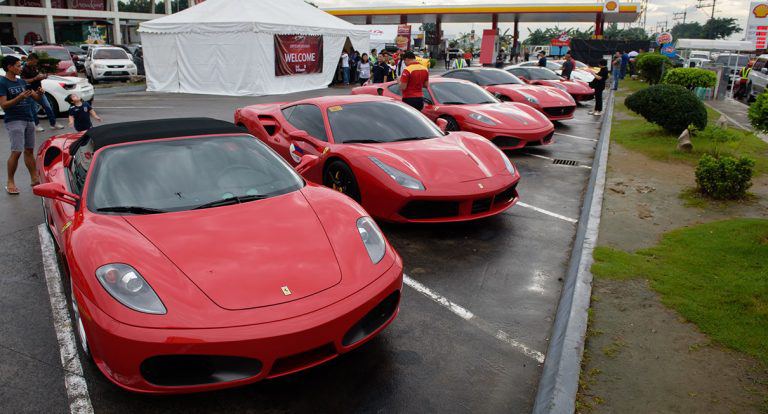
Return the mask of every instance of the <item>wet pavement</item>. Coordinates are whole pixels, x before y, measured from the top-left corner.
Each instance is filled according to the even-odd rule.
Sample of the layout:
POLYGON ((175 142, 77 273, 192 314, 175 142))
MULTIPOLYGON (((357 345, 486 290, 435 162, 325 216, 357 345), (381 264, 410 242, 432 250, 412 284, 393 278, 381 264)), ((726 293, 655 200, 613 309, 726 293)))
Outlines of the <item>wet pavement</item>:
MULTIPOLYGON (((171 412, 483 412, 528 412, 532 407, 542 365, 537 355, 545 354, 576 227, 572 219, 578 218, 599 131, 597 119, 586 114, 588 107, 579 107, 575 119, 558 124, 555 144, 508 154, 522 173, 519 189, 523 203, 496 217, 469 223, 446 225, 381 225, 384 231, 404 260, 406 272, 415 285, 429 289, 432 296, 411 287, 404 287, 400 315, 381 335, 359 349, 320 366, 301 373, 240 388, 204 394, 154 398, 125 392, 107 381, 84 356, 80 355, 93 408, 96 413, 171 412), (474 314, 469 321, 434 300, 435 294, 474 314), (577 166, 554 165, 553 158, 579 161, 577 166)), ((42 265, 37 226, 43 222, 39 199, 32 195, 26 171, 18 171, 17 182, 24 193, 15 197, 0 195, 0 412, 69 412, 69 406, 42 265)), ((106 122, 189 116, 209 116, 231 121, 234 109, 252 103, 296 100, 304 97, 347 93, 344 89, 331 89, 277 97, 243 98, 190 95, 162 95, 139 92, 98 96, 94 106, 106 122)), ((6 159, 9 142, 4 127, 0 131, 0 154, 6 159)), ((38 144, 53 133, 38 133, 38 144)))

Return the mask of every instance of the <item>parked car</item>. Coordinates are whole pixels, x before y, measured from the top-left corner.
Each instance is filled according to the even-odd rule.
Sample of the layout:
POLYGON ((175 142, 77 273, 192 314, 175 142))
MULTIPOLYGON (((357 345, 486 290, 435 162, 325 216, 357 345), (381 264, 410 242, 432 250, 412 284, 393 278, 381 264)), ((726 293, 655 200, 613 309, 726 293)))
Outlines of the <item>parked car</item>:
MULTIPOLYGON (((69 94, 76 93, 85 101, 92 102, 94 98, 94 88, 87 80, 77 77, 65 77, 52 75, 45 79, 41 83, 54 112, 58 114, 69 111, 70 105, 65 99, 69 94)), ((5 71, 0 68, 0 76, 5 76, 5 71)), ((0 116, 5 114, 0 108, 0 116)))
POLYGON ((693 57, 695 58, 689 58, 689 59, 685 61, 684 67, 688 67, 689 68, 694 67, 698 67, 699 68, 703 66, 712 62, 708 59, 702 58, 697 58, 693 57))
POLYGON ((738 80, 740 69, 746 66, 749 61, 749 56, 744 54, 725 53, 718 55, 714 62, 715 65, 721 65, 728 71, 729 77, 729 83, 734 81, 734 79, 738 80))
POLYGON ((542 85, 556 87, 567 92, 573 97, 576 102, 586 101, 594 98, 594 90, 587 83, 575 80, 566 80, 549 69, 540 67, 522 67, 517 65, 515 66, 510 66, 505 69, 528 84, 535 85, 542 85))
MULTIPOLYGON (((398 314, 403 278, 402 260, 364 209, 344 194, 307 182, 265 144, 230 123, 206 118, 183 118, 118 123, 95 127, 86 132, 51 137, 40 148, 35 158, 42 183, 32 190, 43 199, 44 218, 67 268, 75 329, 80 346, 106 378, 125 390, 151 394, 190 393, 238 386, 302 371, 360 347, 381 332, 398 314)), ((306 155, 297 170, 318 162, 319 158, 306 155)))
POLYGON ((529 85, 510 73, 501 69, 483 68, 468 68, 450 71, 441 76, 448 78, 463 79, 477 84, 496 96, 502 101, 516 102, 528 105, 540 111, 552 121, 569 119, 573 118, 577 102, 564 90, 548 86, 529 85))
POLYGON ((50 57, 59 60, 56 75, 65 76, 77 76, 77 69, 69 51, 65 47, 50 45, 46 45, 44 46, 36 46, 31 49, 32 52, 39 55, 46 54, 50 57))
POLYGON ((5 45, 8 47, 12 49, 17 53, 25 56, 29 54, 31 50, 32 46, 30 45, 5 45))
POLYGON ((18 51, 8 46, 0 46, 0 55, 6 56, 7 55, 14 56, 20 59, 24 56, 26 56, 26 54, 21 53, 18 51))
MULTIPOLYGON (((373 217, 392 222, 453 222, 473 220, 498 214, 508 209, 518 201, 517 186, 520 175, 506 155, 488 139, 470 132, 445 132, 449 123, 442 118, 437 126, 420 112, 407 105, 387 97, 364 95, 330 96, 287 103, 259 104, 235 110, 235 123, 242 125, 293 165, 300 164, 302 153, 320 156, 321 162, 301 174, 309 181, 330 187, 360 202, 373 217)), ((474 121, 480 124, 489 121, 485 114, 477 113, 474 121)))
POLYGON ((757 58, 748 76, 747 86, 747 97, 751 99, 764 92, 768 86, 768 54, 763 54, 757 58))
MULTIPOLYGON (((514 150, 529 146, 547 145, 553 142, 554 125, 540 112, 523 103, 502 102, 486 90, 472 82, 457 79, 434 77, 423 91, 425 99, 425 106, 422 113, 435 122, 441 119, 447 122, 446 131, 466 131, 475 133, 486 138, 503 150, 514 150)), ((402 99, 399 81, 382 84, 374 84, 353 89, 352 94, 384 95, 398 100, 402 99)))
POLYGON ((84 65, 85 59, 87 52, 77 46, 72 45, 64 46, 69 52, 76 67, 79 73, 84 71, 84 65))
MULTIPOLYGON (((594 72, 590 70, 589 66, 579 61, 575 61, 575 69, 571 72, 571 77, 573 80, 577 80, 589 83, 594 79, 594 72)), ((547 60, 547 67, 558 75, 562 75, 562 68, 563 60, 547 60)), ((521 67, 538 67, 538 62, 534 61, 527 61, 514 66, 521 67)))
POLYGON ((86 56, 85 63, 85 70, 87 78, 94 84, 104 80, 128 80, 133 76, 137 76, 137 68, 131 58, 126 51, 118 47, 96 47, 89 50, 86 56))
POLYGON ((698 59, 709 60, 711 59, 711 55, 709 51, 691 50, 689 54, 689 59, 698 59))

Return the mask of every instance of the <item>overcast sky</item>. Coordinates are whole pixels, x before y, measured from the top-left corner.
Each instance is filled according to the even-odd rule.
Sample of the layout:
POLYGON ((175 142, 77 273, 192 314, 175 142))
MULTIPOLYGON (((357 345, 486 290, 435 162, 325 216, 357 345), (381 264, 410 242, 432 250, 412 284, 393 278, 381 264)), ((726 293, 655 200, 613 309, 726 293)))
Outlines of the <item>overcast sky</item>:
MULTIPOLYGON (((337 7, 405 5, 414 5, 418 4, 431 5, 484 4, 577 3, 589 3, 589 1, 569 0, 552 1, 544 0, 524 0, 520 1, 508 0, 390 0, 313 0, 319 7, 337 7)), ((703 24, 711 13, 711 8, 703 9, 696 9, 697 0, 649 0, 649 10, 646 27, 649 32, 654 32, 658 23, 667 20, 670 28, 674 25, 672 18, 674 12, 682 12, 687 9, 687 21, 697 21, 703 24)), ((730 17, 737 18, 742 28, 746 26, 746 21, 750 2, 746 0, 717 0, 716 17, 730 17)), ((450 35, 471 30, 472 25, 466 24, 444 24, 445 35, 450 35)), ((551 27, 558 23, 554 22, 549 24, 520 24, 521 37, 525 38, 529 28, 533 30, 539 27, 551 27)), ((593 25, 590 24, 577 24, 565 23, 558 26, 563 27, 579 27, 584 29, 593 25)), ((490 24, 474 24, 476 32, 485 28, 490 28, 490 24)), ((500 24, 501 31, 512 25, 500 24)), ((743 32, 733 37, 739 39, 743 37, 743 32)), ((709 4, 712 0, 704 0, 704 4, 709 4)))

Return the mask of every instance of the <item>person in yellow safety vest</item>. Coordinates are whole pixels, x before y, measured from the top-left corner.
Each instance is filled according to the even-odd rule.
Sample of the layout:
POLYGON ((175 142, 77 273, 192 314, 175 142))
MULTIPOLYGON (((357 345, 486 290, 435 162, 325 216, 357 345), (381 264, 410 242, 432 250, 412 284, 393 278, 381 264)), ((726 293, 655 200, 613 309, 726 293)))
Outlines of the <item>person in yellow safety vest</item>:
POLYGON ((740 70, 740 77, 738 87, 734 92, 734 98, 741 98, 745 97, 748 92, 747 90, 748 78, 749 74, 751 71, 754 64, 754 60, 750 60, 745 67, 740 70))
POLYGON ((463 69, 466 65, 466 60, 461 57, 462 56, 457 56, 456 59, 455 57, 451 66, 452 69, 463 69))

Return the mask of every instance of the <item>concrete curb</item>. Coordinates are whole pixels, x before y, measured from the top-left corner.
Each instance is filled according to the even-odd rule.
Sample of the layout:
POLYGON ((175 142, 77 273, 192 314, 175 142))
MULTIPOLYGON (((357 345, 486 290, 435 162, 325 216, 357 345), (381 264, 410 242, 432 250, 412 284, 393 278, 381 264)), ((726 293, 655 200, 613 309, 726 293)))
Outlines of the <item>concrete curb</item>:
POLYGON ((590 269, 593 262, 593 251, 597 242, 606 178, 607 165, 614 97, 614 93, 610 92, 604 106, 608 109, 603 116, 600 136, 589 182, 582 209, 572 252, 554 323, 541 378, 539 384, 533 410, 534 414, 555 413, 574 413, 587 327, 592 285, 592 276, 590 269))

